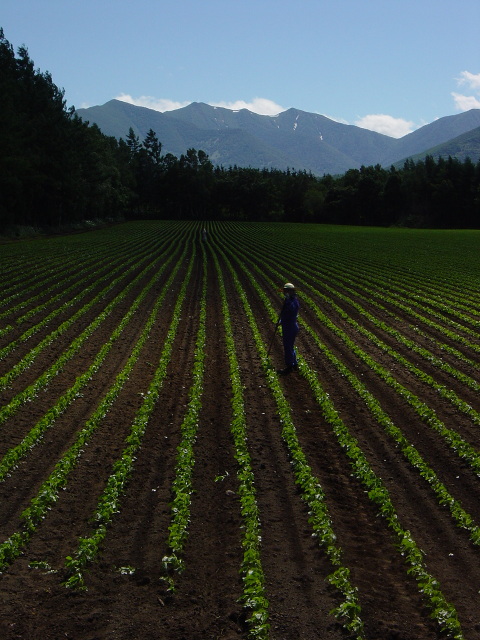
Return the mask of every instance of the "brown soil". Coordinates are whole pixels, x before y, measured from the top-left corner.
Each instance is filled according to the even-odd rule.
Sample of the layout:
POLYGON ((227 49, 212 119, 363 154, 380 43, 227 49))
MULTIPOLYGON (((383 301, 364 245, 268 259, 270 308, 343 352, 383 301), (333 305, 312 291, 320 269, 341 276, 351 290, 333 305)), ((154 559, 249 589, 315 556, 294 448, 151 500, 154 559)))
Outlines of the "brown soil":
MULTIPOLYGON (((79 537, 89 535, 98 499, 155 372, 187 265, 180 269, 139 360, 122 391, 84 451, 59 498, 18 558, 0 577, 0 637, 5 640, 116 639, 179 640, 248 638, 248 629, 241 603, 242 517, 239 508, 237 470, 231 433, 231 391, 218 282, 214 264, 209 253, 206 364, 203 400, 196 445, 190 528, 184 556, 186 570, 177 578, 174 596, 166 591, 162 558, 166 554, 172 483, 181 424, 186 411, 199 318, 202 270, 198 251, 167 373, 119 510, 110 526, 98 560, 88 567, 85 591, 67 590, 62 583, 66 576, 65 558, 75 553, 79 537), (31 562, 47 563, 51 570, 32 568, 31 562)), ((262 527, 262 555, 273 640, 338 640, 349 637, 330 612, 341 600, 326 578, 334 569, 312 534, 306 507, 296 487, 277 412, 239 296, 225 264, 221 261, 243 384, 251 454, 262 527)), ((358 590, 367 640, 430 640, 442 638, 390 532, 358 480, 314 398, 306 380, 297 372, 280 378, 301 442, 313 472, 324 490, 343 559, 358 590)), ((346 381, 325 358, 306 331, 299 332, 297 349, 318 374, 319 380, 375 470, 387 486, 403 527, 411 532, 448 601, 455 606, 466 639, 480 639, 480 553, 437 500, 426 482, 413 470, 346 381)), ((21 515, 125 364, 168 274, 155 284, 103 364, 78 397, 0 487, 0 542, 21 528, 21 515)), ((325 343, 363 382, 464 508, 480 523, 479 481, 475 475, 392 388, 387 386, 303 305, 302 317, 325 343)), ((84 346, 35 401, 26 403, 0 427, 0 456, 17 444, 81 372, 86 370, 149 278, 144 278, 92 335, 84 346)), ((379 350, 319 301, 324 311, 407 388, 436 411, 439 418, 480 449, 479 428, 434 391, 379 350)), ((3 405, 48 367, 95 315, 94 310, 44 352, 1 396, 3 405)), ((408 349, 382 334, 381 338, 480 411, 479 395, 432 367, 408 349)), ((267 346, 274 331, 258 295, 241 270, 237 271, 267 346)), ((4 373, 28 350, 24 344, 1 364, 4 373)), ((280 368, 283 364, 279 339, 272 349, 272 363, 280 368)), ((478 379, 478 372, 459 360, 454 363, 459 370, 478 379)), ((408 333, 408 321, 388 317, 388 323, 408 333)), ((46 335, 43 331, 28 341, 29 349, 46 335)), ((263 290, 270 291, 269 281, 257 278, 263 290)), ((118 293, 118 288, 105 299, 105 305, 118 293)), ((49 330, 62 323, 60 317, 49 330)))

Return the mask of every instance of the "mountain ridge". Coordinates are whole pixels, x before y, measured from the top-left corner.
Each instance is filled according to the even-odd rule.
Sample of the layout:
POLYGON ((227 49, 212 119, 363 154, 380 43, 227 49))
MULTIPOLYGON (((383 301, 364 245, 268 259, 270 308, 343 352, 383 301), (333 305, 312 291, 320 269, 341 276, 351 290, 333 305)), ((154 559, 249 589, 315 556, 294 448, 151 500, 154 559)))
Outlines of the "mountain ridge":
POLYGON ((468 148, 475 163, 480 156, 480 144, 473 132, 480 126, 480 108, 441 118, 399 139, 358 127, 337 122, 322 115, 291 108, 274 116, 258 115, 246 109, 232 110, 196 102, 176 110, 163 113, 117 100, 111 100, 103 105, 77 110, 77 115, 91 124, 95 124, 107 135, 125 139, 131 127, 142 141, 149 130, 153 129, 162 145, 162 152, 178 156, 186 152, 188 148, 202 149, 214 164, 224 166, 305 170, 317 175, 343 173, 348 170, 376 164, 390 166, 411 157, 426 154, 432 149, 441 154, 442 146, 459 137, 464 141, 457 142, 468 148), (470 131, 473 137, 469 140, 470 131))

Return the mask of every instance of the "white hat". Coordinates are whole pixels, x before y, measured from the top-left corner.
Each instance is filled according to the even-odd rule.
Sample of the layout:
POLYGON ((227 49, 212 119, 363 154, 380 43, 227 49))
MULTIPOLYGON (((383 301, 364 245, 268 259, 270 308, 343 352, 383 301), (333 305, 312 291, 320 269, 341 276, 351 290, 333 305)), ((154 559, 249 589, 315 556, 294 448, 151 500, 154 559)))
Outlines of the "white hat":
POLYGON ((284 285, 283 289, 295 289, 294 285, 292 283, 288 282, 284 285))

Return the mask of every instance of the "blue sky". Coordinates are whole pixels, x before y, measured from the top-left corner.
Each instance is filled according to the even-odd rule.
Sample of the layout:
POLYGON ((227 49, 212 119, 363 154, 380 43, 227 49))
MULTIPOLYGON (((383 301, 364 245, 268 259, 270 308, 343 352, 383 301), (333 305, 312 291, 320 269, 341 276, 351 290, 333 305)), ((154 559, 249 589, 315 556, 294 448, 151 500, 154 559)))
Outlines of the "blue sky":
POLYGON ((118 98, 162 111, 178 108, 194 101, 234 108, 245 108, 270 116, 291 107, 328 116, 333 119, 399 137, 438 118, 480 106, 480 0, 472 0, 226 0, 1 0, 0 26, 15 49, 24 44, 38 69, 50 72, 56 85, 64 89, 68 106, 82 107, 96 105, 118 98))

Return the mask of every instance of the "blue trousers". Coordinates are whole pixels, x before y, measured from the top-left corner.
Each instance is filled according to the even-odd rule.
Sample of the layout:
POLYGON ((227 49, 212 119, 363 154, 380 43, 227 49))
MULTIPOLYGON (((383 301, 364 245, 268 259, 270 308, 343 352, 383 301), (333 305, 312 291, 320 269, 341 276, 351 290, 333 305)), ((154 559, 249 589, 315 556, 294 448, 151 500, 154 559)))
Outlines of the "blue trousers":
POLYGON ((282 326, 282 332, 284 351, 285 363, 287 367, 297 365, 296 352, 294 347, 294 343, 300 327, 296 324, 292 326, 282 326))

